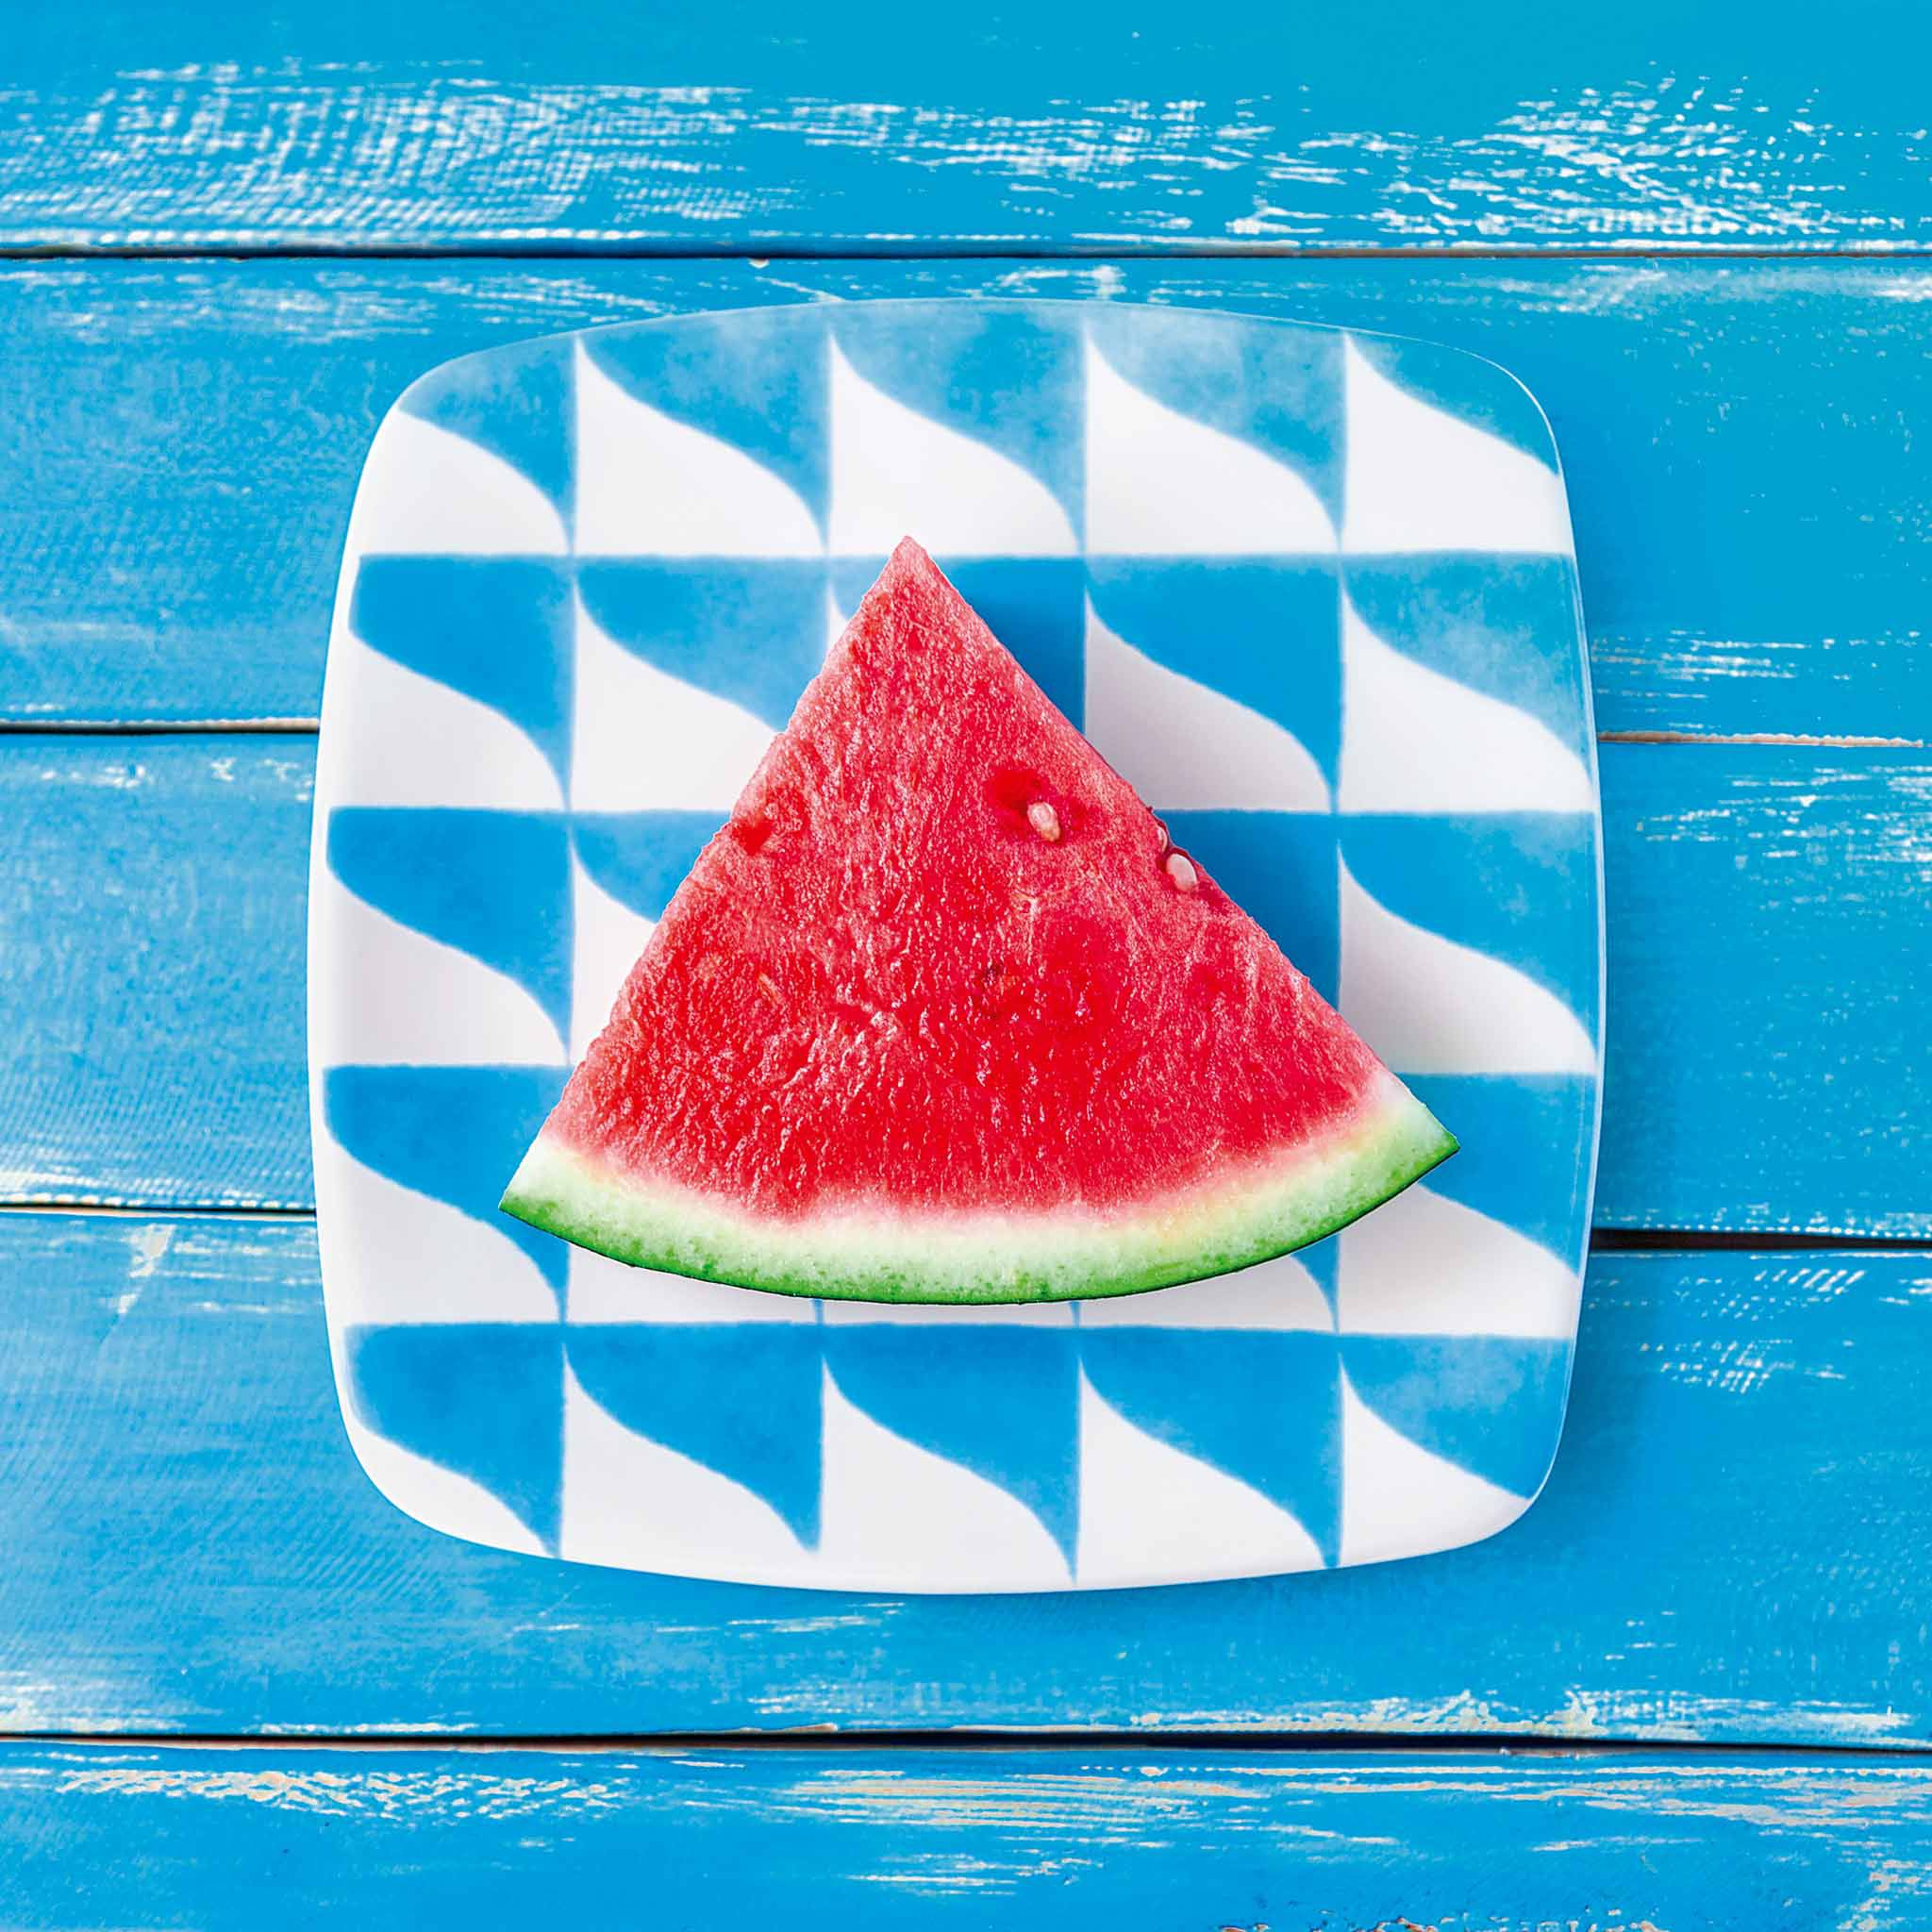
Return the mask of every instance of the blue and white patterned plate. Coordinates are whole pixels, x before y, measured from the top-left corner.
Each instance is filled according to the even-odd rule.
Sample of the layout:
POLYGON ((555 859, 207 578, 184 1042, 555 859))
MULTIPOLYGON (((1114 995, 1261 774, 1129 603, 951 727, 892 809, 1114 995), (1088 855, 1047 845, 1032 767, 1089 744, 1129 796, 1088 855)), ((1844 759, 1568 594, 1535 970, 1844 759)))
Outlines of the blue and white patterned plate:
POLYGON ((608 1564, 764 1583, 912 1591, 1126 1586, 1357 1563, 1456 1546, 1498 1531, 1528 1507, 1552 1463, 1566 1399, 1597 1135, 1602 993, 1599 820, 1588 681, 1565 497, 1547 425, 1521 385, 1491 364, 1430 345, 1225 314, 1099 304, 950 301, 773 308, 596 330, 461 358, 417 382, 383 423, 359 485, 337 602, 321 736, 310 922, 312 1116, 328 1325, 348 1434, 374 1481, 422 1522, 483 1543, 608 1564), (502 1217, 496 1198, 666 903, 893 542, 919 537, 1044 687, 1464 1143, 1459 1157, 1339 1238, 1242 1274, 1112 1303, 979 1310, 820 1306, 623 1269, 502 1217))

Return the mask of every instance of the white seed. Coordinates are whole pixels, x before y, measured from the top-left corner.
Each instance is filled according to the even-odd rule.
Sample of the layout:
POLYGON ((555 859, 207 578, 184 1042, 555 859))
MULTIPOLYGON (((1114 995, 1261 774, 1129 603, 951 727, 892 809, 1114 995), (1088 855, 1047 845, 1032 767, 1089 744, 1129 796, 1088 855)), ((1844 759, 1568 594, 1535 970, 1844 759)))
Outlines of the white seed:
POLYGON ((1157 852, 1158 856, 1166 854, 1170 848, 1171 841, 1168 829, 1162 821, 1156 819, 1155 823, 1158 839, 1157 852))
POLYGON ((1164 861, 1166 871, 1178 891, 1192 892, 1198 885, 1198 874, 1191 860, 1180 851, 1171 851, 1164 861))
POLYGON ((1049 842, 1057 842, 1061 835, 1060 822, 1056 808, 1050 802, 1037 801, 1027 806, 1026 814, 1029 824, 1041 838, 1049 842))

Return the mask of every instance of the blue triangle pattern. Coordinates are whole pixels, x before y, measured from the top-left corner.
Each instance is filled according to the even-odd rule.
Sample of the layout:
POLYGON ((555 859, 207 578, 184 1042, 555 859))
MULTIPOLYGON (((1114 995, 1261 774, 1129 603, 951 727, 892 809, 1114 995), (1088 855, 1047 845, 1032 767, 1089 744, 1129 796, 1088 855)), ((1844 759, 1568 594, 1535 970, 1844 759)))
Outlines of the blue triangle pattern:
POLYGON ((819 1534, 823 1433, 823 1351, 817 1324, 763 1321, 733 1324, 575 1324, 566 1330, 569 1359, 585 1391, 624 1426, 744 1486, 775 1510, 805 1545, 815 1545, 819 1534))
POLYGON ((1218 1330, 1112 1326, 1082 1329, 1082 1361, 1096 1391, 1144 1433, 1253 1487, 1299 1521, 1332 1567, 1339 1554, 1341 1494, 1341 1390, 1337 1340, 1332 1334, 1308 1331, 1218 1330))
POLYGON ((582 813, 574 818, 573 831, 578 855, 591 877, 606 891, 639 916, 658 920, 706 844, 724 822, 724 815, 714 810, 682 811, 654 810, 626 813, 582 813))
POLYGON ((1076 534, 1082 527, 1082 395, 1077 309, 991 302, 924 306, 912 328, 899 305, 857 305, 840 310, 831 320, 836 341, 856 371, 873 385, 920 415, 991 447, 1033 475, 1059 502, 1076 534))
POLYGON ((1430 1451, 1518 1496, 1533 1496, 1548 1472, 1561 1429, 1572 1350, 1568 1341, 1485 1336, 1348 1336, 1341 1343, 1350 1384, 1366 1406, 1397 1431, 1430 1451))
POLYGON ((1335 565, 1326 559, 1174 558, 1096 560, 1091 567, 1091 590, 1097 614, 1112 632, 1154 660, 1245 705, 1289 730, 1320 765, 1332 790, 1338 777, 1341 713, 1341 654, 1340 601, 1335 565))
POLYGON ((358 1325, 345 1331, 349 1389, 357 1414, 372 1430, 420 1457, 472 1479, 498 1498, 553 1552, 557 1546, 561 1508, 563 1391, 561 1333, 555 1323, 358 1325))
POLYGON ((1424 341, 1399 337, 1352 335, 1354 345, 1381 375, 1409 394, 1497 437, 1547 466, 1555 468, 1553 440, 1542 412, 1527 390, 1506 372, 1483 358, 1424 341))
POLYGON ((1312 1277, 1327 1302, 1331 1322, 1335 1315, 1337 1304, 1337 1277, 1339 1250, 1336 1237, 1330 1236, 1294 1253, 1294 1258, 1312 1277))
POLYGON ((547 337, 486 354, 460 358, 430 373, 410 388, 400 405, 406 411, 480 445, 529 479, 554 504, 568 529, 574 515, 574 415, 570 338, 547 337))
POLYGON ((1600 949, 1595 906, 1597 865, 1595 824, 1586 813, 1514 812, 1478 815, 1407 814, 1351 815, 1342 820, 1341 854, 1354 879, 1391 914, 1513 966, 1570 1007, 1592 1040, 1597 1036, 1600 949))
POLYGON ((1265 321, 1174 309, 1114 312, 1098 304, 1090 310, 1092 341, 1108 364, 1129 383, 1171 408, 1253 445, 1304 476, 1338 525, 1341 514, 1342 415, 1342 336, 1337 331, 1309 327, 1288 330, 1265 321))
POLYGON ((1198 858, 1210 876, 1257 920, 1326 1000, 1336 1000, 1339 977, 1339 879, 1336 862, 1338 821, 1326 814, 1243 810, 1182 810, 1164 814, 1173 842, 1198 858))
POLYGON ((493 1067, 337 1066, 324 1074, 324 1118, 331 1135, 352 1158, 395 1183, 446 1204, 516 1243, 534 1261, 559 1298, 567 1276, 569 1247, 562 1241, 499 1211, 498 1204, 506 1184, 562 1091, 568 1070, 562 1067, 493 1067))
POLYGON ((1084 717, 1085 574, 1078 558, 941 558, 938 559, 957 588, 1048 696, 1077 726, 1084 717))
POLYGON ((1425 554, 1414 556, 1350 558, 1343 566, 1346 590, 1360 618, 1382 642, 1441 675, 1532 714, 1587 762, 1591 750, 1580 658, 1547 654, 1537 641, 1574 625, 1577 591, 1574 563, 1568 557, 1503 557, 1425 554))
MULTIPOLYGON (((1078 725, 1084 717, 1086 571, 1078 558, 969 558, 941 553, 935 558, 958 590, 1061 711, 1078 725)), ((839 609, 850 615, 887 561, 883 557, 836 558, 832 567, 832 591, 839 609)))
POLYGON ((825 424, 828 382, 824 316, 785 305, 764 312, 741 310, 691 319, 676 325, 593 330, 579 338, 587 353, 618 386, 657 410, 737 448, 778 475, 801 497, 824 529, 828 501, 825 424))
POLYGON ((1078 1373, 1075 1330, 989 1322, 965 1324, 828 1324, 824 1330, 826 1363, 845 1398, 886 1428, 988 1480, 1015 1497, 1036 1515, 1072 1563, 1077 1529, 1078 1465, 1078 1373))
POLYGON ((1461 1142, 1461 1152, 1428 1175, 1427 1188, 1475 1210, 1541 1243, 1567 1266, 1576 1265, 1584 1234, 1583 1210, 1596 1083, 1592 1075, 1406 1075, 1407 1083, 1461 1142))
POLYGON ((742 707, 777 730, 787 723, 799 696, 824 661, 827 630, 825 565, 812 558, 589 560, 579 565, 578 585, 588 614, 615 642, 669 675, 742 707))
POLYGON ((458 949, 514 980, 536 999, 563 1036, 570 1021, 573 929, 568 829, 561 814, 451 808, 339 807, 328 819, 328 867, 348 891, 405 926, 458 949))
POLYGON ((358 567, 353 593, 351 628, 371 649, 497 710, 534 741, 563 783, 568 776, 575 657, 570 577, 566 565, 542 559, 371 555, 358 567))

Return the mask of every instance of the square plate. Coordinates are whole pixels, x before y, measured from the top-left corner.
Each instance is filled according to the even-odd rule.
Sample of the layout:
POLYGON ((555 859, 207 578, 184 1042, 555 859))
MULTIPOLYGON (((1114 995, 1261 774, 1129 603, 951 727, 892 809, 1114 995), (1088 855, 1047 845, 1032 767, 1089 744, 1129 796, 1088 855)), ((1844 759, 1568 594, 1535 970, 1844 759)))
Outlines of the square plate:
POLYGON ((341 1406, 363 1467, 398 1507, 440 1530, 507 1548, 695 1576, 892 1591, 1068 1589, 1241 1576, 1419 1555, 1491 1535, 1528 1507, 1552 1463, 1567 1395, 1597 1138, 1602 1001, 1600 827, 1588 676, 1566 502, 1548 425, 1527 391, 1495 365, 1434 345, 1222 313, 1105 304, 942 301, 767 308, 589 331, 458 359, 413 385, 382 424, 359 484, 334 615, 319 762, 310 916, 311 1101, 325 1298, 341 1406), (898 536, 916 534, 1044 687, 1464 1143, 1457 1158, 1337 1238, 1241 1274, 1108 1303, 975 1310, 822 1306, 624 1269, 508 1220, 494 1203, 663 908, 898 536))

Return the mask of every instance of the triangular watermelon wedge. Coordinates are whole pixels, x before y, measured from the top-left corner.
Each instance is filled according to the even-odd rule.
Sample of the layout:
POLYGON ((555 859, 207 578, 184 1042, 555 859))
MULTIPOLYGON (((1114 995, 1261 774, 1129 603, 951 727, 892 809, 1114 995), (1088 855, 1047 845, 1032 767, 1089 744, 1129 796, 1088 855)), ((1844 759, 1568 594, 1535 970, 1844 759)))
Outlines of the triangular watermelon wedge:
POLYGON ((1034 684, 914 541, 903 541, 652 935, 596 1040, 512 1180, 502 1206, 527 1223, 628 1263, 759 1290, 880 1302, 998 1303, 1124 1294, 1238 1269, 1317 1241, 1378 1205, 1455 1151, 1455 1142, 1241 908, 1169 841, 1160 822, 1034 684))

